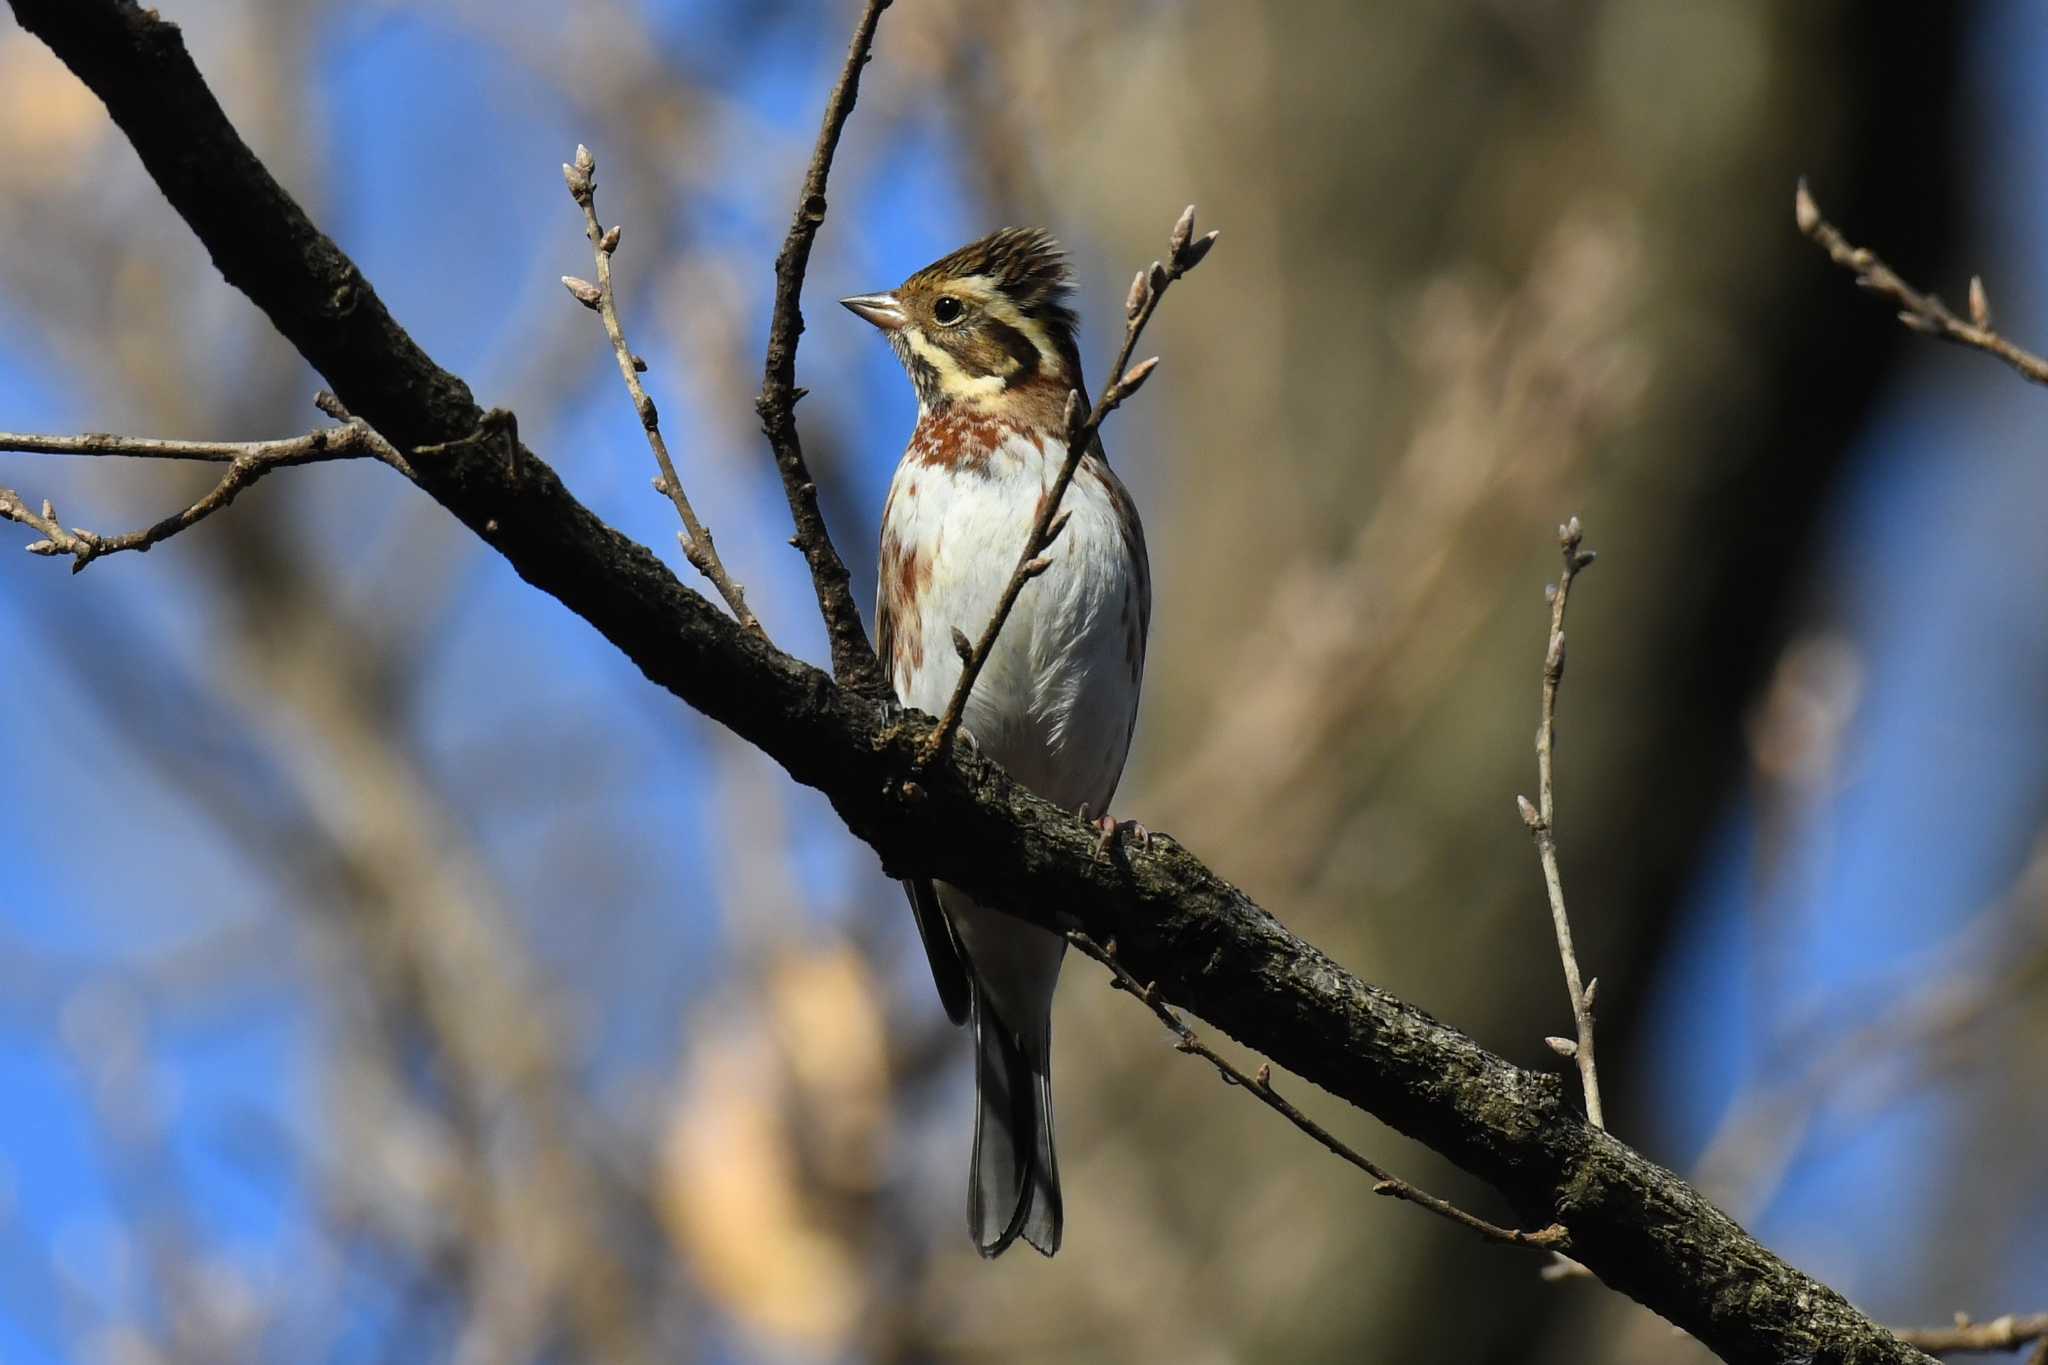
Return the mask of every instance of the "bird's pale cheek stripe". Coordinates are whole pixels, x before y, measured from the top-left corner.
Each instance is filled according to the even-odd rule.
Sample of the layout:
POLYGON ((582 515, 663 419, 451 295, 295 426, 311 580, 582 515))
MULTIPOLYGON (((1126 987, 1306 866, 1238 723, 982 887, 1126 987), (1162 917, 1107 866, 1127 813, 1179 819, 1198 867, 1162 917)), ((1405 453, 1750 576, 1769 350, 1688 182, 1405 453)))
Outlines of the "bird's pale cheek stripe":
MULTIPOLYGON (((956 398, 977 398, 990 396, 1001 391, 1005 385, 1001 375, 970 375, 957 357, 941 345, 936 344, 919 332, 906 329, 904 333, 913 359, 933 371, 936 377, 935 395, 956 398)), ((921 386, 920 394, 925 397, 925 391, 921 386)), ((918 378, 913 368, 913 381, 918 378)))

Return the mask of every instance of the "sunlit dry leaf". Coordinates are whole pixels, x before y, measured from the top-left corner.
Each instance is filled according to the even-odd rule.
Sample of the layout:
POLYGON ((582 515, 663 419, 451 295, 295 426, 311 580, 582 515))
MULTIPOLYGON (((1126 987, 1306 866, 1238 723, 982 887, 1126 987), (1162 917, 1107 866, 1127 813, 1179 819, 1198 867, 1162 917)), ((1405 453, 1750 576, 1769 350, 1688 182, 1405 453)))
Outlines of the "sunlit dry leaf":
POLYGON ((757 1020, 729 1011, 695 1031, 684 1087, 671 1108, 655 1195, 670 1236, 713 1300, 745 1328, 785 1349, 824 1350, 843 1345, 861 1313, 863 1276, 852 1250, 816 1221, 803 1196, 784 1058, 757 1020))

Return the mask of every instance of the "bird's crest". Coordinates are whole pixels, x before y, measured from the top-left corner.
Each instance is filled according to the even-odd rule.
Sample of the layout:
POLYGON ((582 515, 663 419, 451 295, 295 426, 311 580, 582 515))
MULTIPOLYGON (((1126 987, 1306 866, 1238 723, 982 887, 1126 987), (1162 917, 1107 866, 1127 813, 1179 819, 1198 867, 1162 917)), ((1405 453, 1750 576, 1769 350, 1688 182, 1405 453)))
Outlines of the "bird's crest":
POLYGON ((1042 228, 1005 227, 959 249, 915 273, 905 287, 936 288, 949 281, 980 279, 1002 292, 1021 313, 1045 324, 1057 339, 1071 340, 1078 320, 1068 301, 1074 280, 1065 255, 1055 239, 1042 228))

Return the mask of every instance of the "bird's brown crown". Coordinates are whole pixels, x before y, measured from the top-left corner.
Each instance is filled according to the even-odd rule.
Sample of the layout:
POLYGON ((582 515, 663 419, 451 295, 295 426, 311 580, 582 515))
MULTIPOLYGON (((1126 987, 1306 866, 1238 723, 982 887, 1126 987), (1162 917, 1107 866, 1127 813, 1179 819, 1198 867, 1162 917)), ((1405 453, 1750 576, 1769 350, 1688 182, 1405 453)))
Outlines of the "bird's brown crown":
POLYGON ((1077 317, 1068 304, 1072 276, 1058 244, 1041 229, 1003 228, 917 271, 893 292, 845 300, 848 306, 883 330, 906 368, 927 411, 955 406, 1012 411, 1049 424, 1063 410, 1067 391, 1083 387, 1075 339, 1077 317))
POLYGON ((1043 326, 1055 344, 1072 344, 1078 320, 1067 301, 1072 289, 1072 274, 1059 244, 1042 228, 1003 228, 944 257, 912 275, 902 290, 935 301, 956 285, 970 285, 997 292, 1021 314, 1043 326))

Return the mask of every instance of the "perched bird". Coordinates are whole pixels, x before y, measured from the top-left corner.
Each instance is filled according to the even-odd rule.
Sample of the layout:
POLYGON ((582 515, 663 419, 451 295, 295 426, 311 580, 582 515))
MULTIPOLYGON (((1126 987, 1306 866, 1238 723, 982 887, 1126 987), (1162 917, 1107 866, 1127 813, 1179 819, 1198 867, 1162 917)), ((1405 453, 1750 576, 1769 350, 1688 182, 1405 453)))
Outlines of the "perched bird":
MULTIPOLYGON (((1056 243, 1043 231, 1008 227, 916 272, 894 291, 841 300, 885 335, 916 388, 919 419, 892 482, 883 514, 877 614, 880 658, 901 703, 942 714, 963 670, 953 632, 977 640, 986 628, 1067 454, 1065 409, 1070 391, 1084 392, 1067 264, 1056 243)), ((1149 567, 1137 509, 1096 443, 1079 466, 1061 505, 1070 520, 1047 552, 1052 566, 1024 588, 977 681, 963 714, 962 733, 1032 791, 1063 806, 1104 813, 1120 779, 1135 721, 1150 613, 1149 567)), ((943 1004, 955 1024, 971 1019, 976 1044, 978 1110, 970 1175, 969 1228, 983 1256, 998 1255, 1020 1236, 1049 1257, 1061 1242, 1062 1206, 1054 1149, 1049 1075, 1050 1007, 1065 946, 1063 938, 983 907, 949 884, 905 883, 943 1004)))

